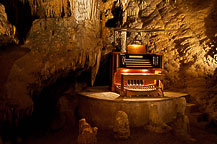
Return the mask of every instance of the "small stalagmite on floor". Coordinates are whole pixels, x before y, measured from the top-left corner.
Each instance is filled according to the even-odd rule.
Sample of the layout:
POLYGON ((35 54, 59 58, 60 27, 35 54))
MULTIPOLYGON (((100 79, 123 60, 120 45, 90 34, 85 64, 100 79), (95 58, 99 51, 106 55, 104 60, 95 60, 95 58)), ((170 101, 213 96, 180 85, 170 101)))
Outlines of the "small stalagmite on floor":
POLYGON ((97 143, 97 139, 96 137, 98 129, 99 128, 95 127, 92 128, 90 124, 87 123, 85 118, 82 118, 79 122, 79 135, 77 140, 78 144, 95 144, 97 143))
POLYGON ((128 118, 127 114, 123 111, 118 111, 115 118, 113 130, 114 134, 114 137, 117 139, 128 139, 130 135, 129 121, 128 118))

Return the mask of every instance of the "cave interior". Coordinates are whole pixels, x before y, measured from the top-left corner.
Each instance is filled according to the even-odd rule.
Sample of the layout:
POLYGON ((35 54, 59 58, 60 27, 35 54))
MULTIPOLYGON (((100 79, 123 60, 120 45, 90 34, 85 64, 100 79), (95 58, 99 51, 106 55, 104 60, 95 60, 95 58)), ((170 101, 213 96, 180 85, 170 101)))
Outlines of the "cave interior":
MULTIPOLYGON (((217 144, 217 138, 217 13, 217 0, 129 0, 8 0, 0 0, 0 123, 0 144, 37 144, 42 143, 51 144, 96 144, 117 144, 144 144, 192 143, 203 144, 217 144), (143 54, 150 58, 153 53, 155 57, 163 58, 160 64, 160 71, 148 70, 156 75, 162 75, 162 78, 152 80, 163 90, 155 99, 141 97, 133 98, 123 96, 126 87, 120 81, 118 86, 114 84, 121 77, 127 75, 113 72, 123 72, 126 68, 119 68, 123 65, 114 62, 115 57, 121 56, 127 52, 137 54, 129 57, 138 58, 143 54), (129 47, 134 42, 142 41, 144 53, 139 52, 129 47), (179 93, 177 98, 168 97, 168 92, 179 93), (113 84, 122 90, 112 90, 113 84), (116 31, 120 29, 124 32, 116 31)), ((147 73, 142 69, 132 72, 139 81, 128 80, 128 84, 133 84, 136 88, 148 81, 140 81, 139 73, 147 73)))

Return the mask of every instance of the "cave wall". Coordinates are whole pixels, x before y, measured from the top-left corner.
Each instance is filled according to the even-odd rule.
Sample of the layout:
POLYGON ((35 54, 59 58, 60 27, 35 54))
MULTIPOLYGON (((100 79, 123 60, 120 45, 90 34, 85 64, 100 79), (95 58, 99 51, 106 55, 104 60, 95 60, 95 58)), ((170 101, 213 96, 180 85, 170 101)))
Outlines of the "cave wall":
MULTIPOLYGON (((216 117, 217 107, 216 103, 217 101, 217 84, 216 86, 217 65, 213 55, 216 54, 217 43, 216 45, 217 37, 217 22, 216 12, 217 1, 215 0, 206 1, 198 0, 194 1, 180 0, 139 0, 135 1, 131 0, 124 0, 110 8, 108 7, 105 14, 105 21, 110 21, 115 16, 111 12, 114 8, 121 7, 123 12, 122 17, 116 23, 125 28, 134 28, 159 29, 174 30, 162 33, 151 33, 149 41, 150 44, 149 49, 150 51, 164 54, 164 71, 165 77, 164 84, 166 89, 182 91, 191 94, 191 100, 200 105, 209 113, 216 117)), ((109 43, 113 43, 113 34, 110 27, 109 29, 106 25, 104 30, 107 35, 104 37, 104 41, 107 41, 107 49, 111 49, 109 43)), ((113 0, 109 0, 105 4, 110 2, 113 0)), ((114 23, 113 27, 116 27, 114 23)))
MULTIPOLYGON (((3 37, 12 36, 12 40, 17 40, 13 47, 5 46, 6 51, 1 52, 1 56, 6 55, 5 57, 0 57, 0 62, 5 68, 5 70, 0 72, 0 77, 7 77, 2 84, 1 97, 3 103, 9 103, 10 105, 3 108, 3 113, 6 114, 12 109, 12 113, 16 113, 13 119, 18 119, 26 113, 31 114, 34 106, 33 97, 41 92, 43 88, 54 84, 56 80, 65 77, 73 72, 77 72, 76 76, 85 71, 89 71, 91 78, 90 84, 94 82, 100 61, 101 55, 102 44, 100 32, 100 13, 99 9, 100 3, 96 0, 61 0, 63 1, 56 0, 52 1, 48 0, 14 0, 10 1, 0 1, 2 7, 5 7, 5 16, 7 13, 8 21, 5 17, 0 19, 1 21, 5 19, 8 24, 2 29, 7 30, 8 26, 12 32, 3 37)), ((2 36, 5 31, 0 31, 2 36)))
POLYGON ((5 9, 4 4, 3 6, 0 2, 0 47, 8 43, 12 43, 15 42, 15 37, 14 39, 16 28, 16 27, 9 23, 7 15, 5 11, 5 9))

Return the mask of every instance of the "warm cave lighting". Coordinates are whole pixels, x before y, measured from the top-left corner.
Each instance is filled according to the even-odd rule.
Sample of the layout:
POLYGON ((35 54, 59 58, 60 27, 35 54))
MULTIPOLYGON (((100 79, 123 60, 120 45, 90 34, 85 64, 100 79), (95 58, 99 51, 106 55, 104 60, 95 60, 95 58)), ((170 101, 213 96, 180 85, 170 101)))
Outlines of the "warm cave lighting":
POLYGON ((124 98, 123 101, 141 101, 139 102, 144 101, 148 102, 146 101, 153 101, 151 102, 155 101, 159 101, 164 100, 169 98, 160 97, 162 98, 124 98))
POLYGON ((143 69, 140 71, 144 72, 148 72, 148 70, 147 69, 143 69))
POLYGON ((128 45, 128 53, 137 54, 141 54, 146 52, 145 45, 131 44, 133 45, 128 45))
POLYGON ((129 69, 123 69, 123 72, 129 72, 129 69))

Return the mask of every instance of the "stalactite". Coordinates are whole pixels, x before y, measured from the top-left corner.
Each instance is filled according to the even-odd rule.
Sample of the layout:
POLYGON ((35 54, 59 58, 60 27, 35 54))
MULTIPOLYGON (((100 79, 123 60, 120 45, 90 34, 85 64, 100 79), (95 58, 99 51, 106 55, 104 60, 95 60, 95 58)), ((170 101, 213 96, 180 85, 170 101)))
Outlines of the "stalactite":
POLYGON ((95 81, 97 73, 99 68, 101 57, 101 49, 99 49, 98 52, 97 51, 95 58, 96 56, 96 61, 94 66, 92 67, 91 72, 91 85, 93 85, 95 81))
POLYGON ((73 5, 71 4, 73 4, 72 1, 73 0, 69 0, 70 5, 71 17, 73 13, 73 5))

